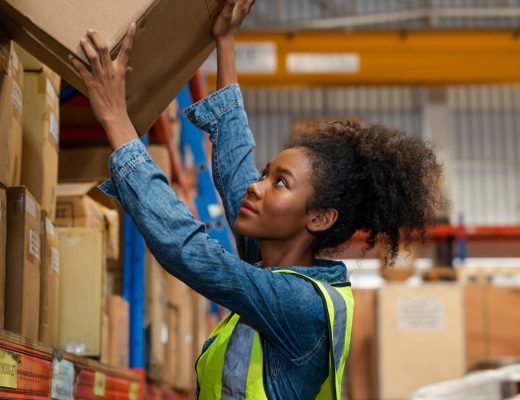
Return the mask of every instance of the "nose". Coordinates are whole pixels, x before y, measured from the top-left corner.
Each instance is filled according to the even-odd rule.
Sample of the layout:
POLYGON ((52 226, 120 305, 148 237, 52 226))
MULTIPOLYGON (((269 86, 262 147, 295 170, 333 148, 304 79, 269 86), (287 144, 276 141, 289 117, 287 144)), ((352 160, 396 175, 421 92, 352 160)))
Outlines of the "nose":
POLYGON ((253 196, 257 198, 261 198, 262 191, 260 185, 261 187, 261 181, 256 181, 258 182, 254 182, 248 185, 246 192, 248 196, 253 196))

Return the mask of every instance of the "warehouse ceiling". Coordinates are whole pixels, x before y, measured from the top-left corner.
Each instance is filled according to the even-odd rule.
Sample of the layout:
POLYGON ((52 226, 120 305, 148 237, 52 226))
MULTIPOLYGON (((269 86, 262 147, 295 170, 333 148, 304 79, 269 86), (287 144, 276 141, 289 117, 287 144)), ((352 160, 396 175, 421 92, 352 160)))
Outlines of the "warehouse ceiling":
POLYGON ((513 29, 520 28, 520 0, 262 0, 256 2, 246 27, 252 30, 327 30, 402 29, 464 29, 483 28, 494 29, 498 28, 513 29))

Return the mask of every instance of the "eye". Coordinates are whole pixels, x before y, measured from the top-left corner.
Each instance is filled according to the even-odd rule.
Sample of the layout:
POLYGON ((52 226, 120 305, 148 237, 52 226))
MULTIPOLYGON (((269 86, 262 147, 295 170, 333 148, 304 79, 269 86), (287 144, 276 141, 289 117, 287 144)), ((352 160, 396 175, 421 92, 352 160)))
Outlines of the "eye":
POLYGON ((287 184, 285 180, 281 177, 280 177, 275 180, 275 186, 280 187, 287 187, 287 184))

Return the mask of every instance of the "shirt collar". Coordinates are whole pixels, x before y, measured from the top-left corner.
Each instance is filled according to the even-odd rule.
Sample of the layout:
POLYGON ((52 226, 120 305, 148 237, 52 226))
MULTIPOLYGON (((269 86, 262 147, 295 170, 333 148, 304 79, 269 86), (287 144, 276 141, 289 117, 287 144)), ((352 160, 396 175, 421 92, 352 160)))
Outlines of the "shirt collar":
MULTIPOLYGON (((315 259, 315 266, 305 267, 296 266, 284 267, 268 267, 269 270, 281 270, 283 269, 295 271, 322 282, 332 285, 344 284, 349 282, 349 275, 347 267, 343 262, 333 260, 315 259)), ((261 262, 255 264, 256 266, 261 267, 261 262)))

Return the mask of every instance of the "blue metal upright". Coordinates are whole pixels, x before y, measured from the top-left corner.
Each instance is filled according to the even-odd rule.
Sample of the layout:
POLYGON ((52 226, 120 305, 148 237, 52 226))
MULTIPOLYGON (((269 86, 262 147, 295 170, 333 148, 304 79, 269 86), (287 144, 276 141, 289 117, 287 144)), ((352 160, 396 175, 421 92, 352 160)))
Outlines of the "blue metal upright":
MULTIPOLYGON (((145 245, 143 237, 142 237, 129 214, 125 213, 124 220, 123 275, 123 293, 125 298, 129 303, 130 329, 129 348, 130 346, 130 368, 139 369, 145 369, 145 334, 144 325, 145 279, 145 245)), ((145 134, 140 140, 146 145, 148 141, 148 138, 145 134)))
MULTIPOLYGON (((226 220, 224 211, 219 200, 217 192, 213 182, 206 153, 204 133, 194 126, 183 113, 180 113, 181 127, 181 154, 184 160, 186 160, 186 151, 188 147, 191 151, 197 173, 197 195, 195 199, 195 203, 201 221, 205 223, 207 233, 213 238, 219 241, 225 249, 231 252, 235 251, 231 241, 230 231, 226 220)), ((192 104, 192 98, 189 90, 186 85, 178 95, 177 99, 180 109, 184 109, 192 104)))

